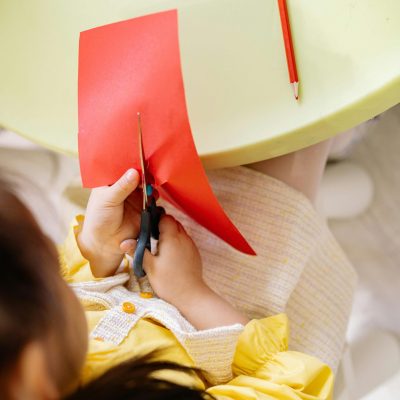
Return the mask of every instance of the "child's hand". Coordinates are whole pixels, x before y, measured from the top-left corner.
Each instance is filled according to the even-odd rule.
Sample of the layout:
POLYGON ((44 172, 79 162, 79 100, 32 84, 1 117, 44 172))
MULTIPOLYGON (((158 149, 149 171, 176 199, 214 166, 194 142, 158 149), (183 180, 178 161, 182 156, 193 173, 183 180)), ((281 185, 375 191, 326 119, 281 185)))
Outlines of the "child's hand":
POLYGON ((159 297, 177 307, 192 325, 198 329, 206 329, 238 323, 246 324, 249 319, 236 310, 227 302, 207 286, 202 277, 202 265, 200 255, 197 248, 192 240, 187 234, 181 224, 169 215, 164 215, 161 220, 159 226, 160 233, 159 252, 158 256, 153 256, 146 249, 144 260, 144 267, 153 289, 159 297))
POLYGON ((146 250, 144 261, 144 268, 146 272, 153 289, 159 297, 179 308, 181 303, 186 302, 189 296, 193 296, 206 287, 202 277, 202 265, 200 255, 197 248, 180 223, 169 215, 163 215, 158 226, 160 232, 158 254, 157 256, 153 256, 146 250))
POLYGON ((140 223, 141 200, 141 192, 135 191, 139 182, 139 175, 136 170, 130 169, 112 186, 99 187, 92 190, 88 204, 82 230, 77 237, 78 244, 83 255, 90 263, 92 273, 97 277, 111 276, 119 266, 125 252, 129 250, 126 246, 132 245, 138 235, 140 223))

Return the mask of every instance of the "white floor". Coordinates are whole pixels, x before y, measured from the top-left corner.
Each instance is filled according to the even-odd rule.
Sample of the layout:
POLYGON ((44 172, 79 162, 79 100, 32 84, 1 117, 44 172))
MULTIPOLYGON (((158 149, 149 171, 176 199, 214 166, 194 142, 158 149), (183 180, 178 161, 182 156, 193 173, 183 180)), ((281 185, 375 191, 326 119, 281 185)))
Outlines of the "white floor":
POLYGON ((363 400, 394 400, 400 398, 400 310, 399 306, 400 294, 400 209, 399 205, 400 195, 400 104, 380 116, 379 120, 370 126, 370 131, 363 141, 359 143, 346 161, 361 167, 372 179, 374 188, 372 202, 366 211, 355 218, 329 221, 333 232, 356 268, 359 276, 359 285, 356 295, 348 335, 349 343, 353 353, 354 373, 354 399, 364 395, 363 400))
MULTIPOLYGON (((338 384, 335 398, 342 400, 352 400, 361 398, 365 400, 394 400, 400 398, 400 312, 399 308, 400 286, 400 212, 399 208, 400 192, 400 105, 382 115, 378 121, 369 127, 370 132, 355 149, 346 161, 356 172, 357 168, 372 179, 373 199, 370 205, 366 202, 360 206, 360 201, 367 196, 349 198, 347 185, 350 179, 343 164, 330 166, 325 176, 323 197, 332 202, 332 189, 335 196, 335 205, 353 211, 337 213, 338 218, 330 220, 332 230, 357 269, 360 279, 349 328, 348 339, 349 344, 341 370, 338 375, 338 384), (360 215, 349 218, 357 207, 365 211, 360 215)), ((56 154, 40 148, 10 132, 0 131, 0 174, 14 183, 22 196, 42 223, 43 228, 55 241, 62 241, 70 220, 75 214, 83 211, 89 193, 80 189, 78 160, 56 154)), ((356 173, 353 187, 358 179, 356 173)))

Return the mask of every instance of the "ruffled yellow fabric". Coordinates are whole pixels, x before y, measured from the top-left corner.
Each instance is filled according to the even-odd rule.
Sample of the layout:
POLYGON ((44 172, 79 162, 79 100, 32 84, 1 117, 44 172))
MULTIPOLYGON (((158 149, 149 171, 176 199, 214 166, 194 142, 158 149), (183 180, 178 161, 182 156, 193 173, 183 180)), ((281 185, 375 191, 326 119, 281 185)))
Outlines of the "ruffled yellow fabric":
MULTIPOLYGON (((283 400, 302 399, 332 399, 333 375, 329 367, 315 358, 299 352, 288 351, 288 323, 286 315, 280 314, 275 316, 249 322, 239 338, 232 367, 234 378, 225 384, 206 388, 203 380, 179 373, 161 374, 164 378, 207 391, 218 399, 279 399, 283 400)), ((90 381, 114 366, 128 359, 141 356, 162 349, 157 355, 157 359, 170 361, 193 367, 191 358, 169 330, 154 321, 142 319, 131 331, 126 339, 118 346, 103 341, 90 340, 89 349, 83 369, 81 379, 83 383, 90 381)), ((61 272, 67 281, 73 283, 93 280, 88 261, 83 258, 77 245, 75 234, 79 228, 79 220, 76 220, 70 230, 69 235, 64 244, 59 247, 61 272)), ((90 332, 107 310, 85 311, 90 332)))
POLYGON ((287 351, 287 340, 289 332, 287 318, 285 314, 280 314, 273 317, 261 320, 253 320, 248 323, 245 330, 241 335, 238 342, 232 368, 235 375, 252 375, 260 368, 264 366, 266 359, 272 359, 277 352, 287 351))
POLYGON ((288 321, 285 313, 274 316, 260 320, 254 320, 247 324, 246 328, 239 338, 233 365, 233 371, 236 377, 226 385, 221 385, 210 388, 209 392, 219 398, 246 399, 332 399, 333 375, 329 367, 325 365, 315 358, 299 352, 288 351, 288 321))

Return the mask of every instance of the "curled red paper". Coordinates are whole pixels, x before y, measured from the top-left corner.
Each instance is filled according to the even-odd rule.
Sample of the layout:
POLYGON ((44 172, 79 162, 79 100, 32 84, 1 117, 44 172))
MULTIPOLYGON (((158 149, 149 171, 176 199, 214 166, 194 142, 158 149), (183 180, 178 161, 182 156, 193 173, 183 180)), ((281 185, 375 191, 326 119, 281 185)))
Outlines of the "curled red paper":
POLYGON ((79 51, 78 96, 79 134, 79 154, 82 180, 85 187, 93 187, 112 184, 130 167, 140 170, 138 139, 137 112, 141 114, 144 153, 148 170, 154 180, 154 185, 159 194, 203 226, 240 251, 250 254, 256 254, 226 215, 212 192, 194 144, 187 112, 179 51, 177 10, 171 10, 98 27, 81 33, 79 51))

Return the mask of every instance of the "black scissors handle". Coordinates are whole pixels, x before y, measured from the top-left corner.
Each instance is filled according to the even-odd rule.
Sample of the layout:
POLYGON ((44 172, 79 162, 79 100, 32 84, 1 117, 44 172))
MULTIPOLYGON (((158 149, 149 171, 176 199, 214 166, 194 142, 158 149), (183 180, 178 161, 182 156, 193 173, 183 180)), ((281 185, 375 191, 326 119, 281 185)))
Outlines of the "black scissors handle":
POLYGON ((161 217, 165 212, 164 208, 156 205, 155 199, 153 197, 150 204, 151 205, 141 212, 140 232, 133 260, 133 270, 135 275, 139 278, 145 276, 145 272, 143 269, 143 265, 144 253, 146 248, 152 252, 152 254, 156 254, 155 248, 157 248, 159 237, 159 230, 158 226, 161 217), (151 240, 153 240, 155 249, 152 249, 151 240))
POLYGON ((153 198, 152 196, 150 205, 148 209, 150 213, 151 223, 151 238, 152 238, 158 241, 159 239, 159 222, 162 215, 165 214, 165 210, 162 206, 157 206, 154 197, 153 198))
POLYGON ((140 234, 137 242, 137 246, 134 254, 133 261, 133 270, 135 275, 139 278, 144 277, 145 273, 143 269, 143 261, 145 249, 147 248, 150 239, 151 229, 151 217, 150 212, 146 209, 141 212, 140 234))

